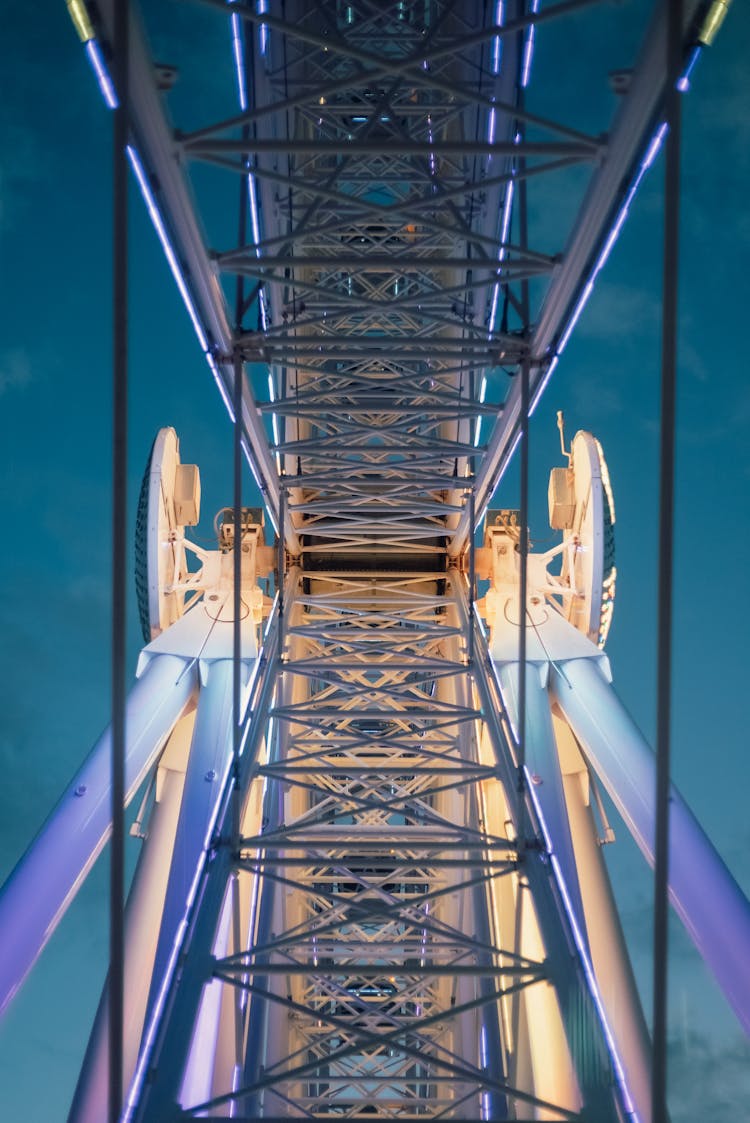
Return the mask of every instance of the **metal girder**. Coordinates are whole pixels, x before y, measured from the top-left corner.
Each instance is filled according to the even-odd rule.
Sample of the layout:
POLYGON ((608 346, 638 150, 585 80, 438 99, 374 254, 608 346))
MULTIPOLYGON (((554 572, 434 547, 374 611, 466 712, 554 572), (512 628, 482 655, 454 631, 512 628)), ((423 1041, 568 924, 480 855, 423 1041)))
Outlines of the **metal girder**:
MULTIPOLYGON (((309 268, 329 266, 337 272, 353 273, 360 271, 368 274, 382 272, 398 276, 401 271, 416 270, 426 265, 432 270, 470 269, 479 270, 489 270, 495 275, 499 269, 498 262, 484 256, 450 257, 424 251, 418 255, 403 253, 385 254, 349 253, 344 249, 332 246, 328 254, 317 254, 310 252, 298 255, 289 254, 282 256, 264 255, 262 259, 257 259, 245 249, 232 251, 217 256, 216 260, 221 267, 232 266, 232 271, 239 271, 245 259, 263 268, 309 268)), ((543 271, 552 267, 553 261, 541 262, 541 255, 536 255, 533 263, 543 271)), ((528 271, 531 263, 525 263, 528 271)))
MULTIPOLYGON (((441 157, 483 155, 528 156, 547 155, 596 158, 604 155, 604 146, 599 144, 576 144, 572 142, 528 142, 522 145, 511 142, 467 141, 442 141, 438 143, 393 140, 387 145, 392 156, 421 156, 428 159, 438 153, 441 157)), ((329 141, 297 140, 281 137, 277 138, 258 138, 253 140, 251 151, 255 153, 287 153, 324 157, 331 154, 351 156, 381 154, 383 150, 382 141, 360 141, 343 137, 339 142, 329 141)), ((204 140, 191 144, 186 150, 193 159, 227 153, 247 153, 249 146, 248 141, 216 140, 204 140)))
MULTIPOLYGON (((267 1118, 288 1104, 317 1119, 366 1107, 375 1118, 401 1117, 417 1106, 422 1119, 484 1118, 491 1102, 493 1119, 511 1118, 526 1105, 560 1119, 583 1119, 576 1097, 545 1098, 512 1059, 518 1049, 504 1011, 533 991, 554 993, 570 1032, 570 1053, 584 1105, 600 1121, 623 1119, 599 1020, 581 962, 569 962, 573 944, 543 849, 526 834, 492 833, 482 819, 490 785, 505 784, 508 815, 521 831, 512 752, 483 669, 489 657, 475 636, 476 664, 466 664, 468 620, 461 575, 352 573, 322 575, 295 570, 287 586, 275 701, 255 723, 273 729, 265 758, 252 748, 243 765, 243 821, 257 832, 244 834, 235 853, 218 841, 210 878, 184 947, 182 975, 166 1006, 149 1077, 140 1095, 136 1118, 145 1121, 206 1117, 231 1105, 233 1117, 267 1118), (231 1086, 215 1084, 192 1100, 180 1073, 199 1040, 184 1027, 204 1025, 211 987, 242 994, 239 1035, 242 1059, 231 1086), (512 939, 519 922, 508 916, 498 928, 498 893, 510 883, 531 886, 545 949, 531 956, 512 939), (253 902, 243 944, 227 947, 220 935, 228 885, 238 876, 248 878, 253 902), (262 784, 262 815, 248 811, 262 784), (483 1041, 492 1043, 492 1064, 483 1059, 483 1041)), ((534 828, 534 808, 527 806, 524 829, 534 828)))

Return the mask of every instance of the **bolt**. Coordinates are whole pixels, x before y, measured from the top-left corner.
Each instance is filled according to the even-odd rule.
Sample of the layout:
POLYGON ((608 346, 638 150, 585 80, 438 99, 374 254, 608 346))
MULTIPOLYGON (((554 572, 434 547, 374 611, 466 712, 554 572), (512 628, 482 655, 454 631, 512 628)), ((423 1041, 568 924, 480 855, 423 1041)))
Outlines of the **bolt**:
POLYGON ((208 782, 212 782, 216 779, 216 774, 215 770, 211 769, 205 773, 205 780, 208 782))
POLYGON ((87 790, 87 785, 83 784, 79 784, 74 791, 74 795, 77 797, 81 797, 86 794, 87 790))

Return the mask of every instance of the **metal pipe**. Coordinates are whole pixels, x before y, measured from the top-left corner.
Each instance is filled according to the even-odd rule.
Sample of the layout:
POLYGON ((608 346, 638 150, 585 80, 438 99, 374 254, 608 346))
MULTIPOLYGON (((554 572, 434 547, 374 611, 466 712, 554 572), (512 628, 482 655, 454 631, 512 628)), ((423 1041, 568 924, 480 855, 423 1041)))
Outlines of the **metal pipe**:
POLYGON ((171 871, 166 892, 149 999, 149 1012, 153 1009, 164 978, 168 971, 177 933, 193 893, 196 873, 211 842, 211 832, 219 801, 223 794, 232 763, 232 735, 233 661, 227 658, 211 663, 207 670, 207 679, 200 689, 195 725, 187 768, 183 798, 175 840, 171 871))
MULTIPOLYGON (((142 850, 128 899, 125 916, 126 953, 124 1003, 124 1082, 129 1082, 135 1069, 144 1020, 162 907, 164 900, 184 783, 184 773, 164 768, 158 802, 154 805, 148 824, 148 834, 142 850)), ((105 1116, 108 1092, 108 1070, 107 1027, 109 1015, 108 988, 105 984, 68 1118, 69 1123, 100 1123, 105 1116)))
MULTIPOLYGON (((750 904, 675 787, 671 785, 669 835, 670 851, 669 892, 671 901, 746 1031, 750 1033, 750 904)), ((652 750, 608 682, 591 659, 573 659, 554 665, 550 671, 551 685, 557 701, 588 758, 647 860, 653 865, 656 814, 655 797, 656 764, 652 750)))
MULTIPOLYGON (((112 729, 108 726, 24 856, 20 860, 0 891, 0 930, 3 934, 3 953, 0 957, 0 1013, 12 998, 58 924, 108 838, 112 825, 110 804, 112 729)), ((176 656, 164 655, 153 658, 132 688, 127 701, 125 725, 125 805, 130 801, 155 761, 162 744, 192 696, 197 676, 195 666, 176 656)))
MULTIPOLYGON (((204 139, 184 148, 185 154, 195 159, 226 153, 245 155, 250 146, 255 153, 289 153, 322 157, 333 154, 352 156, 363 154, 379 154, 383 152, 383 141, 379 139, 365 140, 343 138, 339 140, 301 139, 280 137, 255 137, 249 144, 246 140, 218 139, 204 139)), ((549 155, 590 157, 593 161, 601 156, 605 148, 601 141, 572 141, 524 142, 523 150, 528 156, 549 155)), ((511 141, 463 140, 440 140, 439 148, 440 155, 511 155, 518 152, 518 145, 511 141)), ((436 143, 409 139, 397 140, 389 138, 387 145, 388 152, 398 155, 415 155, 427 158, 436 150, 436 143)))
MULTIPOLYGON (((651 1059, 649 1035, 611 885, 589 802, 585 797, 586 773, 564 773, 563 779, 578 880, 582 897, 591 957, 602 999, 623 1066, 629 1091, 640 1123, 651 1123, 650 1089, 651 1059)), ((565 725, 565 734, 573 741, 569 728, 565 725)), ((559 720, 556 724, 557 736, 563 723, 559 720)))

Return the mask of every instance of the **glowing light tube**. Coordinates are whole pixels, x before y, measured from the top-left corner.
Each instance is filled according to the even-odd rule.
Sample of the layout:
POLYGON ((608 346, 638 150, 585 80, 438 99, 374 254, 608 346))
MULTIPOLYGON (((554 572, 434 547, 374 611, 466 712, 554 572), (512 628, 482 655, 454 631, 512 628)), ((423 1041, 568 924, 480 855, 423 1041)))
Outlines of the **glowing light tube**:
MULTIPOLYGON (((111 729, 107 728, 0 892, 0 930, 3 934, 3 950, 0 959, 0 1011, 6 1007, 60 921, 110 834, 111 729)), ((153 658, 130 692, 127 702, 125 760, 126 804, 131 799, 155 761, 162 744, 188 702, 196 684, 197 667, 187 660, 167 654, 153 658)))
POLYGON ((208 341, 199 318, 197 310, 190 294, 155 198, 139 155, 134 146, 130 145, 126 148, 128 156, 151 220, 192 323, 202 349, 205 354, 209 351, 208 341))
MULTIPOLYGON (((210 368, 226 409, 232 422, 235 423, 235 415, 232 403, 217 364, 213 356, 209 351, 206 355, 207 362, 210 368)), ((247 446, 245 446, 246 454, 248 453, 247 446)))
MULTIPOLYGON (((496 36, 492 42, 492 73, 497 75, 500 71, 502 56, 502 36, 496 36)), ((497 26, 502 26, 504 5, 503 0, 496 0, 494 19, 497 26)))
MULTIPOLYGON (((666 123, 662 122, 656 129, 625 198, 593 267, 588 281, 583 290, 559 341, 556 348, 556 356, 561 355, 590 296, 597 278, 606 263, 624 225, 634 198, 646 173, 654 162, 660 150, 668 130, 666 123)), ((678 89, 685 93, 689 88, 689 78, 700 54, 700 48, 696 48, 691 55, 678 83, 678 89)), ((534 403, 539 399, 537 393, 534 403)))
POLYGON ((237 76, 238 92, 238 97, 241 108, 244 112, 247 108, 246 79, 244 61, 244 47, 241 21, 237 13, 231 13, 231 27, 233 51, 237 76))
POLYGON ((537 405, 556 367, 559 360, 559 356, 555 355, 549 365, 541 381, 537 386, 532 395, 530 404, 529 417, 533 416, 537 405))
MULTIPOLYGON (((507 185, 504 201, 500 237, 500 244, 497 261, 502 262, 508 252, 505 246, 509 235, 512 212, 515 180, 511 179, 507 185)), ((500 287, 500 283, 496 282, 494 286, 490 316, 490 335, 495 329, 495 325, 500 287)))
MULTIPOLYGON (((520 84, 522 88, 526 88, 529 82, 534 49, 535 33, 535 25, 531 24, 528 29, 526 36, 523 53, 521 77, 520 84)), ((540 6, 540 0, 532 0, 531 7, 531 13, 536 15, 540 6)))
MULTIPOLYGON (((128 146, 127 153, 151 220, 188 313, 205 358, 211 371, 230 419, 234 424, 235 418, 234 409, 216 361, 212 353, 197 310, 189 291, 155 198, 139 155, 134 146, 128 146)), ((243 449, 256 481, 261 487, 248 445, 243 441, 243 449)))
MULTIPOLYGON (((128 145, 127 154, 149 215, 179 291, 189 315, 199 343, 210 368, 230 418, 234 424, 234 411, 218 367, 213 355, 198 311, 189 290, 139 153, 133 145, 128 145)), ((83 46, 96 78, 105 103, 109 109, 116 109, 119 102, 99 44, 95 39, 89 39, 83 46)), ((233 12, 231 25, 240 104, 243 110, 247 108, 246 79, 242 49, 242 31, 240 17, 233 12)), ((254 180, 251 174, 249 178, 253 233, 256 246, 260 238, 254 180)), ((263 328, 267 328, 267 313, 261 292, 259 300, 263 328)), ((257 475, 249 449, 244 443, 245 455, 257 481, 257 475)))
MULTIPOLYGON (((259 28, 259 47, 261 56, 266 56, 268 51, 269 35, 269 28, 267 24, 261 24, 259 28)), ((258 0, 257 7, 258 14, 262 14, 268 12, 268 0, 258 0)))
POLYGON ((85 52, 95 74, 103 98, 108 108, 113 109, 117 108, 119 104, 113 83, 102 54, 100 46, 95 39, 89 39, 85 44, 85 52))

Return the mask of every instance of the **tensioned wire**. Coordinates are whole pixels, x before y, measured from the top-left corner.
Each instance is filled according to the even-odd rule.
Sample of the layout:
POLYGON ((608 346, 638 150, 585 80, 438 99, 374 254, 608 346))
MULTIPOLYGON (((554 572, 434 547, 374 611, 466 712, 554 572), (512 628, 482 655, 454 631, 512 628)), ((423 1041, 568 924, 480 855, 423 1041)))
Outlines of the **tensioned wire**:
POLYGON ((668 1123, 666 1090, 667 1086, 669 823, 671 712, 672 585, 673 553, 676 387, 677 317, 679 241, 680 151, 681 95, 678 86, 681 66, 683 0, 667 0, 665 120, 667 127, 665 170, 661 372, 661 413, 659 491, 659 549, 658 564, 655 843, 653 975, 653 1000, 652 1123, 668 1123))
POLYGON ((112 718, 111 761, 111 820, 109 928, 108 1111, 109 1123, 118 1123, 123 1100, 124 977, 125 803, 127 535, 128 256, 127 153, 129 122, 129 0, 114 0, 113 70, 117 101, 113 117, 113 296, 112 531, 111 696, 112 718))

